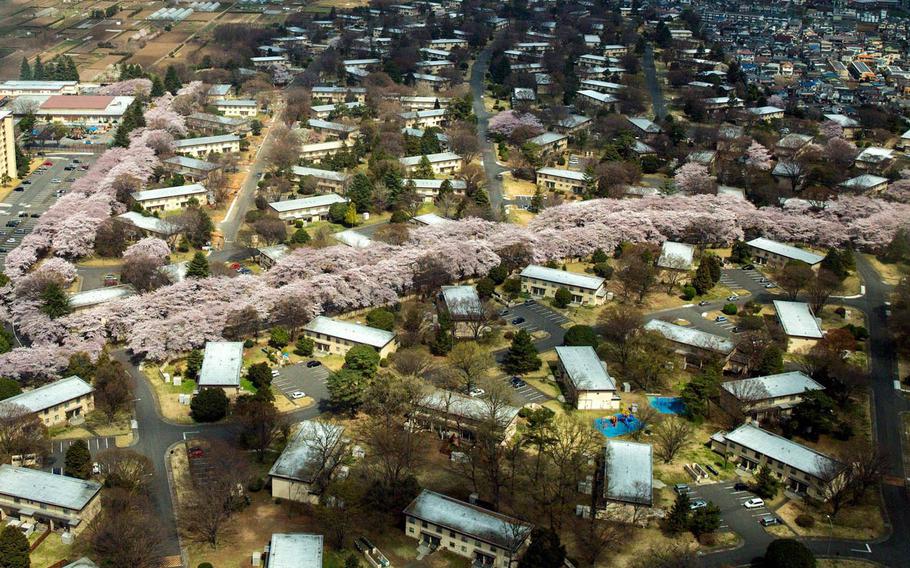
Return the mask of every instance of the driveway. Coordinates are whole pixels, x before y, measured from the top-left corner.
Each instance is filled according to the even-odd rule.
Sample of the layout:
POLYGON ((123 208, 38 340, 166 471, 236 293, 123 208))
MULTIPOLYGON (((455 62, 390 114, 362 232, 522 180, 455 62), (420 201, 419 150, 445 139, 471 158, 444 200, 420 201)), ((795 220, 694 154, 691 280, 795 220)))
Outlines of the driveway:
POLYGON ((304 392, 309 397, 314 399, 318 406, 321 401, 329 398, 326 381, 330 373, 324 365, 310 368, 304 362, 280 368, 278 376, 273 378, 272 384, 282 392, 288 399, 293 401, 291 394, 296 391, 304 392))

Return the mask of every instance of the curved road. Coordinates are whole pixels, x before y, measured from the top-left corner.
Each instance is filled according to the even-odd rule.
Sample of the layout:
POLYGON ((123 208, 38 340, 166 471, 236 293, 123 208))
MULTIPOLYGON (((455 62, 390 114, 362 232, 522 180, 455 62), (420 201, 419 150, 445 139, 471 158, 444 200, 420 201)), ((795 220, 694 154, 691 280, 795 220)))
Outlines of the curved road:
MULTIPOLYGON (((886 566, 906 566, 910 556, 910 501, 903 484, 905 477, 902 454, 901 434, 903 430, 901 414, 910 410, 908 400, 893 387, 898 375, 893 342, 887 328, 884 305, 891 292, 891 286, 884 284, 875 270, 861 255, 857 255, 857 269, 864 282, 866 293, 863 297, 838 300, 842 304, 865 312, 870 334, 870 386, 873 408, 873 431, 877 446, 886 456, 886 477, 880 488, 889 535, 877 541, 861 541, 823 538, 803 539, 818 557, 849 557, 878 562, 886 566)), ((773 537, 762 542, 748 542, 739 548, 707 555, 703 559, 703 565, 710 567, 748 565, 756 558, 761 556, 773 537)))
MULTIPOLYGON (((171 490, 167 474, 167 454, 171 446, 192 436, 201 436, 229 440, 234 437, 234 429, 232 423, 202 424, 178 424, 166 420, 160 415, 156 399, 146 378, 140 371, 125 351, 119 350, 113 353, 114 358, 123 363, 133 381, 136 398, 134 412, 139 427, 136 439, 130 448, 150 458, 154 465, 154 473, 151 484, 151 496, 159 517, 166 530, 167 536, 160 552, 165 556, 175 556, 180 554, 180 545, 171 490)), ((313 418, 320 414, 318 404, 287 414, 292 420, 297 421, 313 418)))
POLYGON ((503 201, 503 192, 501 179, 496 178, 498 174, 508 169, 499 165, 496 160, 496 151, 492 142, 488 138, 488 124, 490 116, 484 106, 485 79, 492 54, 492 41, 478 55, 472 68, 470 83, 474 113, 477 118, 477 134, 481 150, 482 161, 487 180, 487 188, 492 210, 496 212, 500 211, 503 201))

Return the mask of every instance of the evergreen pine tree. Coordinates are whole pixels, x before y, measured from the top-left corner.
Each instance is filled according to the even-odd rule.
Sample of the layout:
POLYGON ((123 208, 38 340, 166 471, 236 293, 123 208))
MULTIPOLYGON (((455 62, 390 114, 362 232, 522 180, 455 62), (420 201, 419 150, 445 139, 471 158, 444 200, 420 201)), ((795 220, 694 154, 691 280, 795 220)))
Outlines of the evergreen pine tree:
POLYGON ((18 527, 11 525, 7 525, 0 533, 0 565, 4 568, 30 568, 30 558, 29 554, 30 548, 29 542, 26 536, 18 527))
POLYGON ((66 80, 75 81, 79 81, 80 79, 78 71, 75 62, 72 57, 66 56, 66 80))
POLYGON ((195 349, 189 353, 186 362, 186 372, 187 378, 196 381, 198 378, 198 374, 201 369, 204 357, 202 351, 195 349))
POLYGON ((422 155, 419 162, 418 166, 414 172, 414 176, 419 179, 434 179, 434 173, 430 162, 426 155, 422 155))
POLYGON ((70 313, 71 309, 68 297, 60 285, 56 283, 52 283, 47 285, 41 295, 42 305, 40 310, 52 319, 61 317, 70 313))
POLYGON ((683 493, 678 495, 665 521, 665 527, 668 532, 675 533, 680 533, 687 530, 690 511, 690 500, 687 493, 683 493))
POLYGON ((44 80, 45 78, 45 70, 39 54, 36 59, 32 69, 32 78, 37 81, 44 80))
POLYGON ((510 347, 504 358, 502 365, 503 369, 508 373, 513 374, 523 374, 538 370, 541 364, 537 349, 534 345, 530 335, 525 329, 520 329, 514 336, 510 347))
POLYGON ((771 470, 767 465, 762 465, 755 477, 754 490, 755 494, 765 499, 770 499, 775 497, 779 489, 780 485, 779 479, 774 476, 771 470))
POLYGON ((150 97, 160 97, 165 93, 165 89, 161 78, 156 75, 152 78, 152 84, 150 92, 150 97))
POLYGON ((173 65, 169 65, 166 70, 164 81, 164 85, 167 91, 169 91, 172 95, 176 95, 178 90, 182 87, 182 84, 173 65))
POLYGON ((64 475, 81 479, 88 479, 91 475, 91 462, 92 458, 87 443, 83 440, 77 440, 70 445, 65 454, 64 467, 64 475))
POLYGON ((444 310, 439 313, 436 332, 434 337, 430 344, 430 350, 434 355, 443 356, 447 354, 454 347, 454 339, 452 331, 452 321, 447 311, 444 310))
POLYGON ((24 81, 32 80, 32 70, 28 62, 27 58, 23 57, 20 67, 20 80, 26 80, 24 81))
POLYGON ((346 195, 355 206, 358 212, 368 211, 373 198, 373 187, 371 182, 367 176, 362 173, 358 173, 353 177, 347 190, 346 195))
POLYGON ((207 278, 210 274, 210 270, 208 261, 204 253, 198 250, 188 265, 186 275, 187 278, 207 278))
POLYGON ((705 294, 714 287, 714 282, 711 276, 711 272, 708 263, 702 262, 697 269, 691 285, 696 289, 696 290, 699 295, 705 294))
POLYGON ((543 206, 543 196, 541 191, 539 187, 537 187, 529 205, 529 211, 533 213, 538 213, 542 210, 543 206))

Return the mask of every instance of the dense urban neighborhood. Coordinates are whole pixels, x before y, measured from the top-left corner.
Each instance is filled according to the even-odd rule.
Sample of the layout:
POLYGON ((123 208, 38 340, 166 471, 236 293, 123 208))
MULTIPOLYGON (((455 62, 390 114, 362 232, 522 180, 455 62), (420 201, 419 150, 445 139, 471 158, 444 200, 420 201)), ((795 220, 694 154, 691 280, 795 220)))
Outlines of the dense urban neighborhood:
POLYGON ((910 566, 910 8, 897 0, 816 0, 759 4, 721 0, 421 0, 398 4, 381 0, 253 1, 11 0, 0 5, 0 464, 0 568, 694 568, 698 567, 853 568, 910 566))

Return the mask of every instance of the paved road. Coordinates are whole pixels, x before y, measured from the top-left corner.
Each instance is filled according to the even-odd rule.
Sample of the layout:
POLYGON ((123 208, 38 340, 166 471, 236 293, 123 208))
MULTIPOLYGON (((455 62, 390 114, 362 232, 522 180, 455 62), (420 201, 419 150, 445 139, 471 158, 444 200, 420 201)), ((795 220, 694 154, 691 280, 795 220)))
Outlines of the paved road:
POLYGON ((654 55, 652 45, 648 44, 645 49, 643 56, 643 68, 645 76, 646 87, 652 100, 652 106, 656 119, 662 119, 668 114, 665 100, 657 73, 654 61, 654 55))
MULTIPOLYGON (((137 438, 132 449, 150 458, 153 462, 155 469, 151 485, 151 494, 156 510, 166 529, 167 537, 163 546, 162 554, 167 556, 180 554, 180 550, 173 504, 166 471, 166 455, 172 445, 189 437, 203 436, 212 438, 230 440, 234 435, 233 426, 229 423, 207 424, 176 424, 164 420, 159 413, 156 400, 148 382, 125 351, 120 350, 113 352, 113 357, 124 364, 133 381, 136 398, 134 413, 139 426, 137 438)), ((316 417, 320 412, 318 403, 310 407, 288 414, 293 421, 298 421, 316 417)))
POLYGON ((492 210, 498 212, 503 202, 503 194, 502 181, 496 176, 507 169, 499 165, 496 161, 496 151, 492 142, 488 137, 488 122, 491 115, 485 109, 483 100, 485 88, 485 79, 492 53, 492 47, 490 43, 486 48, 479 53, 472 68, 470 83, 474 112, 477 117, 477 134, 481 149, 482 162, 487 178, 487 188, 492 210))
MULTIPOLYGON (((851 557, 878 562, 887 566, 905 566, 910 555, 910 500, 901 481, 906 477, 902 461, 901 414, 910 410, 907 399, 895 390, 894 381, 897 377, 897 363, 894 353, 894 345, 889 333, 883 307, 891 292, 891 287, 882 283, 874 269, 861 255, 857 255, 857 267, 867 290, 863 297, 839 300, 843 305, 865 311, 870 335, 870 373, 873 402, 873 429, 878 449, 887 457, 886 475, 888 480, 880 487, 890 534, 880 541, 867 542, 844 539, 805 539, 807 544, 817 556, 851 557)), ((767 542, 750 538, 739 549, 707 555, 703 559, 703 564, 710 567, 730 565, 737 566, 749 564, 754 558, 762 555, 767 542)))

